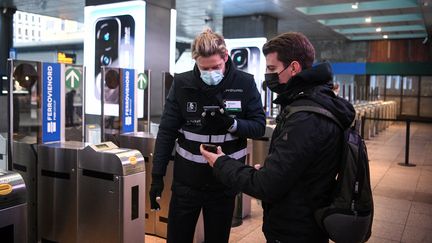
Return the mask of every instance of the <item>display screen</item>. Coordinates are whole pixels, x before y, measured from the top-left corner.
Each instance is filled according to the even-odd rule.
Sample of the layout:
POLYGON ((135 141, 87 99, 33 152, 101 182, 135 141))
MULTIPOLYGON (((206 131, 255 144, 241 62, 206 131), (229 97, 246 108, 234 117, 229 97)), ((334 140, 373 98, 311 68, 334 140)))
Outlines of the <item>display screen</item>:
MULTIPOLYGON (((85 18, 86 34, 84 44, 84 64, 87 68, 86 73, 86 85, 85 110, 86 114, 101 115, 101 92, 105 93, 105 102, 106 106, 104 111, 105 115, 112 116, 119 116, 118 87, 109 80, 110 76, 106 73, 105 84, 102 88, 102 80, 101 66, 116 68, 134 69, 136 74, 144 73, 145 47, 145 10, 146 3, 143 1, 129 1, 85 7, 85 18)), ((144 90, 136 90, 137 117, 143 117, 144 105, 144 90)))

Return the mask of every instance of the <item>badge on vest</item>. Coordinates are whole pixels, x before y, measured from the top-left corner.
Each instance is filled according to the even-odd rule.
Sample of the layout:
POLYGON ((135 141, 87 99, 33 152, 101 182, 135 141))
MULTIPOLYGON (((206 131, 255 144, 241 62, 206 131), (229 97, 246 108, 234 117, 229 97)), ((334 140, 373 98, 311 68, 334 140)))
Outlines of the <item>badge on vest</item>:
POLYGON ((197 110, 197 103, 195 102, 187 102, 187 112, 196 112, 197 110))
POLYGON ((241 112, 242 108, 241 107, 241 101, 239 100, 225 100, 224 102, 225 110, 233 112, 241 112))

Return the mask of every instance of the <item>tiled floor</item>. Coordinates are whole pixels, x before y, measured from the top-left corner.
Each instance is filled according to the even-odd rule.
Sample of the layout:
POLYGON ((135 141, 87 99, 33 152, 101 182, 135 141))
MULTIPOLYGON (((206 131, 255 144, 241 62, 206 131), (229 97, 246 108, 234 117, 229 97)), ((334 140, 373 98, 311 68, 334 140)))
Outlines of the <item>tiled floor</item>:
MULTIPOLYGON (((375 209, 372 238, 367 242, 380 243, 400 242, 413 243, 419 242, 426 243, 432 243, 432 124, 411 123, 410 158, 409 163, 416 164, 415 168, 397 165, 405 162, 405 138, 406 127, 404 123, 397 124, 395 123, 377 136, 366 141, 370 158, 371 182, 373 189, 375 209)), ((261 230, 262 220, 262 210, 257 200, 252 199, 252 214, 246 218, 241 226, 232 228, 229 242, 236 243, 263 243, 265 239, 261 230)), ((146 235, 145 243, 164 243, 164 239, 146 235)))

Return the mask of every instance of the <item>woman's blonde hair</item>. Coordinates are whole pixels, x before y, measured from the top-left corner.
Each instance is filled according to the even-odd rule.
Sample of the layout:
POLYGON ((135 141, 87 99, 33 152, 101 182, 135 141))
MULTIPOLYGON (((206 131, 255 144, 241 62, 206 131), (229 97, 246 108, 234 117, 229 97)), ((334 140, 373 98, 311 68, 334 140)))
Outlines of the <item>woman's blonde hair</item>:
POLYGON ((194 40, 191 47, 192 51, 192 59, 196 59, 201 56, 204 57, 209 57, 213 55, 218 54, 224 59, 227 52, 226 44, 223 36, 212 31, 210 28, 205 28, 194 40))

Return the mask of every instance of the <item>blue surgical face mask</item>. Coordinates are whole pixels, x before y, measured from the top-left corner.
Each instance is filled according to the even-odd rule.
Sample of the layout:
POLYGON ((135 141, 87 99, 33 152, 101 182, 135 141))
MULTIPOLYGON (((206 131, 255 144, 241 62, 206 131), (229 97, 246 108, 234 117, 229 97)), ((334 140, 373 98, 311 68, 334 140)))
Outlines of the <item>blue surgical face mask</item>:
POLYGON ((200 70, 201 74, 200 76, 203 81, 208 85, 218 85, 222 80, 224 76, 222 70, 218 70, 208 71, 200 70))

